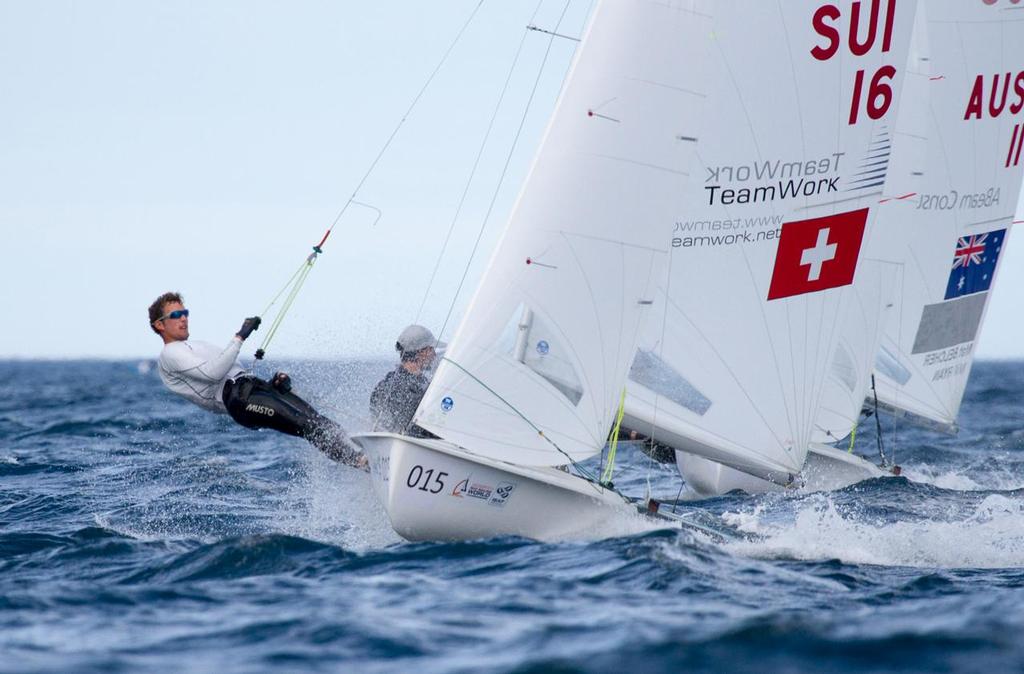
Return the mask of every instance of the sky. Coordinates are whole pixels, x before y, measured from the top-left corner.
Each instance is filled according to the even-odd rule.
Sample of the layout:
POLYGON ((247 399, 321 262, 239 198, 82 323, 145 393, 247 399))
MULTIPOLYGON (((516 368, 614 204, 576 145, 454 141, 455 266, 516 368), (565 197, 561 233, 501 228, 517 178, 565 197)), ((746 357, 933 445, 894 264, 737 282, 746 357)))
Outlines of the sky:
MULTIPOLYGON (((261 313, 338 215, 396 128, 400 128, 356 196, 359 203, 343 215, 269 351, 275 356, 330 358, 389 356, 398 331, 414 320, 451 335, 503 226, 548 118, 576 44, 571 39, 551 38, 524 28, 529 23, 579 36, 592 0, 574 0, 560 24, 563 1, 509 0, 486 2, 405 122, 399 122, 479 0, 345 2, 301 0, 296 2, 107 0, 101 3, 0 0, 0 231, 2 238, 0 313, 5 319, 0 358, 154 357, 162 346, 143 316, 152 299, 168 289, 183 292, 194 338, 226 342, 247 316, 261 313), (516 51, 525 35, 524 48, 472 181, 468 179, 516 51)), ((1024 244, 1011 237, 976 352, 980 358, 1022 358, 1024 244)), ((258 331, 242 353, 252 353, 262 335, 258 331)))

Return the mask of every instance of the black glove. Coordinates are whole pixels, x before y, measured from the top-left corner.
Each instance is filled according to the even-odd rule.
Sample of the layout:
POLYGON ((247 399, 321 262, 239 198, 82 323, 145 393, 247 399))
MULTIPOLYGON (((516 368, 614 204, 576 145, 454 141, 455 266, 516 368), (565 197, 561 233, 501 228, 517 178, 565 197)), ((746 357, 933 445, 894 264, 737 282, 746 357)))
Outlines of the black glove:
POLYGON ((245 319, 240 330, 235 334, 243 341, 248 338, 253 331, 257 329, 261 323, 261 318, 257 316, 251 317, 245 319))
POLYGON ((271 386, 282 393, 287 393, 291 391, 292 385, 289 375, 283 372, 276 372, 271 379, 271 386))

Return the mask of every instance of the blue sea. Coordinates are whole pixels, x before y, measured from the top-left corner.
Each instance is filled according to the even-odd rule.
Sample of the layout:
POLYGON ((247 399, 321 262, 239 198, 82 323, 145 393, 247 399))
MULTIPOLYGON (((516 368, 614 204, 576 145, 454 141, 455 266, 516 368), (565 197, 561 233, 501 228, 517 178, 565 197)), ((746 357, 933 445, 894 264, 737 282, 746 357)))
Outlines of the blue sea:
MULTIPOLYGON (((789 493, 686 501, 681 510, 732 535, 725 542, 637 519, 608 525, 610 536, 546 543, 508 537, 462 543, 408 543, 395 536, 363 473, 331 463, 300 439, 239 428, 228 419, 202 412, 164 390, 150 362, 0 362, 0 672, 249 672, 272 671, 559 672, 810 672, 1024 671, 1024 363, 977 363, 963 407, 959 437, 946 437, 883 421, 884 446, 904 468, 904 477, 867 481, 833 493, 789 493)), ((365 427, 367 393, 389 363, 289 363, 297 390, 354 431, 365 427)), ((622 448, 617 485, 628 493, 674 499, 680 484, 674 470, 650 464, 640 453, 622 448)), ((858 435, 857 450, 873 457, 877 452, 872 420, 858 435)))

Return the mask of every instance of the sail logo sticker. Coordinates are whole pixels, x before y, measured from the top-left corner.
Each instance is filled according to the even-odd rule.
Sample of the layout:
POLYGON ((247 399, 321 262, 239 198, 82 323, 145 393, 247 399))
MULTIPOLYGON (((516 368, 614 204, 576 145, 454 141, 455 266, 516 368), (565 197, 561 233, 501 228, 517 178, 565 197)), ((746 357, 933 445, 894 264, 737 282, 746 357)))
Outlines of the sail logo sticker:
POLYGON ((856 211, 786 223, 782 225, 773 273, 767 297, 769 301, 848 285, 853 282, 869 209, 861 209, 856 211))
POLYGON ((491 498, 494 489, 489 485, 478 483, 471 483, 469 478, 467 477, 456 485, 450 495, 457 498, 468 497, 486 501, 491 498))
POLYGON ((549 352, 549 346, 548 342, 544 340, 541 340, 537 343, 536 348, 537 352, 541 355, 547 355, 549 352))
POLYGON ((911 351, 913 355, 924 353, 932 354, 924 359, 923 364, 927 367, 937 364, 943 364, 948 360, 962 357, 952 348, 973 341, 976 337, 984 311, 988 293, 975 293, 951 300, 925 305, 922 310, 922 315, 911 351))
POLYGON ((503 507, 510 497, 517 484, 510 482, 503 481, 498 483, 497 487, 494 490, 494 492, 488 500, 488 504, 497 507, 503 507))
POLYGON ((450 397, 447 396, 442 399, 441 403, 441 407, 442 411, 446 413, 451 411, 454 405, 454 400, 450 397))
POLYGON ((495 507, 503 507, 511 496, 517 485, 513 482, 503 481, 499 482, 496 487, 485 483, 471 482, 471 478, 467 477, 458 483, 453 489, 450 496, 457 498, 462 498, 466 497, 484 501, 495 507))
POLYGON ((978 235, 969 235, 958 238, 954 253, 951 272, 948 280, 944 299, 949 300, 966 295, 989 290, 1000 253, 1006 230, 1002 229, 978 235))

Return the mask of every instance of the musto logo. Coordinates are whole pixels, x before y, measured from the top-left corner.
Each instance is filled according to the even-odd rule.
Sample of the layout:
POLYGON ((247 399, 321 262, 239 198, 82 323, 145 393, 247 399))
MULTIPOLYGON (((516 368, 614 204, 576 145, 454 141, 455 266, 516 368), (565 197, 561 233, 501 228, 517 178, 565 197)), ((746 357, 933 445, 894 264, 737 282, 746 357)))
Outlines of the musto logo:
POLYGON ((245 408, 247 412, 251 412, 271 417, 275 416, 275 411, 273 408, 261 405, 250 403, 245 408))

